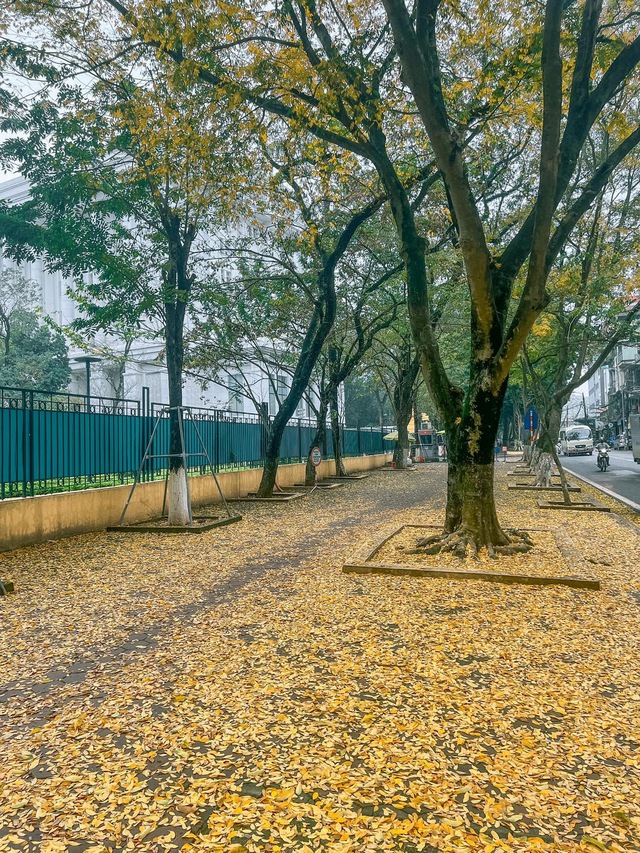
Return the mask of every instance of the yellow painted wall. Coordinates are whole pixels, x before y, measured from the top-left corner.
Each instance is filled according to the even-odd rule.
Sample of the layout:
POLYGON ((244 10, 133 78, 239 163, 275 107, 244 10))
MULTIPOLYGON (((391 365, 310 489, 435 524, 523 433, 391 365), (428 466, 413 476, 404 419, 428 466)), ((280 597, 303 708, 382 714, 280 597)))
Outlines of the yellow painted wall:
MULTIPOLYGON (((22 498, 0 500, 0 551, 5 551, 40 542, 97 530, 117 524, 131 487, 120 486, 22 498)), ((138 484, 124 521, 131 523, 143 521, 161 515, 164 489, 164 481, 138 484)), ((258 488, 262 472, 261 468, 221 473, 217 476, 226 499, 241 498, 258 488)), ((212 475, 190 477, 189 482, 193 506, 199 506, 221 502, 212 475)), ((391 453, 368 456, 345 458, 344 463, 348 472, 364 471, 383 466, 391 457, 391 453)), ((293 464, 279 466, 277 481, 281 487, 288 487, 304 481, 305 464, 293 464)), ((318 468, 319 478, 330 476, 334 471, 333 461, 324 461, 318 468)))

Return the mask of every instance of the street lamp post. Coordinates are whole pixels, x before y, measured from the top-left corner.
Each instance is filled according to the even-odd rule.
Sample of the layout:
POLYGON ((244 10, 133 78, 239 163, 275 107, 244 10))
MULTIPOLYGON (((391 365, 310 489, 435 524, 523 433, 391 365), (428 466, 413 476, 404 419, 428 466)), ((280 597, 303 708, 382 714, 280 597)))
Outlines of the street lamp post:
POLYGON ((86 386, 87 410, 89 410, 91 398, 91 363, 95 363, 100 361, 100 357, 88 355, 74 357, 74 361, 85 364, 86 374, 86 386))

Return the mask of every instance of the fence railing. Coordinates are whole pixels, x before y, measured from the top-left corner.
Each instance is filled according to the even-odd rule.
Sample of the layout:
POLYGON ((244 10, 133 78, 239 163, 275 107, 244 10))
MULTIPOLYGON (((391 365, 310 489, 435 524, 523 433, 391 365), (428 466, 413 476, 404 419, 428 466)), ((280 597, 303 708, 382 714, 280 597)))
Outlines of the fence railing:
MULTIPOLYGON (((158 419, 149 459, 141 475, 144 481, 164 478, 167 468, 165 456, 169 447, 169 415, 164 404, 149 403, 148 393, 142 396, 144 402, 0 387, 0 499, 118 485, 132 482, 158 419)), ((268 433, 266 425, 259 415, 192 407, 184 420, 184 433, 190 471, 204 473, 210 460, 216 471, 263 467, 268 433), (204 444, 206 456, 197 456, 202 450, 200 438, 204 444)), ((301 462, 307 458, 316 429, 315 421, 293 418, 286 427, 281 446, 281 462, 301 462)), ((342 428, 342 452, 344 456, 370 455, 386 451, 383 437, 389 427, 342 428)), ((329 431, 323 453, 324 458, 334 457, 332 437, 329 431)))

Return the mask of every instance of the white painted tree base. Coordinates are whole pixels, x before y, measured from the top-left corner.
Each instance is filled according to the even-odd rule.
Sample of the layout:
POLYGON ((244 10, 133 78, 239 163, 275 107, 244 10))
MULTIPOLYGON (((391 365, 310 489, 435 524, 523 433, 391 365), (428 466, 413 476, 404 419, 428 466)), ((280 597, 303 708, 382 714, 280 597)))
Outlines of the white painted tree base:
POLYGON ((168 523, 172 525, 181 526, 186 526, 190 524, 189 502, 184 468, 173 470, 169 473, 167 490, 168 504, 168 523))

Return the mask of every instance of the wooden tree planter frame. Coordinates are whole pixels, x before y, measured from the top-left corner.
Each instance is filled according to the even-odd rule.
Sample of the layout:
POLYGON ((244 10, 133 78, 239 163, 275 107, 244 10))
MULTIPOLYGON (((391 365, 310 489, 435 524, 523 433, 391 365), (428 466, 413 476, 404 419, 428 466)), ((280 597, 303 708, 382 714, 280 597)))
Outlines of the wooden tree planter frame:
POLYGON ((583 501, 567 504, 563 501, 538 501, 538 507, 541 509, 579 511, 602 512, 611 512, 610 508, 592 501, 583 501))
POLYGON ((600 590, 600 581, 587 576, 588 568, 567 532, 561 529, 537 528, 528 530, 532 532, 547 532, 554 536, 557 547, 571 570, 585 573, 585 577, 571 575, 545 576, 481 570, 456 569, 434 566, 412 566, 374 562, 373 558, 389 540, 406 528, 425 529, 441 529, 440 525, 405 524, 377 540, 372 547, 368 546, 359 550, 342 568, 343 573, 392 575, 398 576, 447 578, 465 580, 483 580, 507 584, 542 585, 561 585, 576 588, 600 590))

